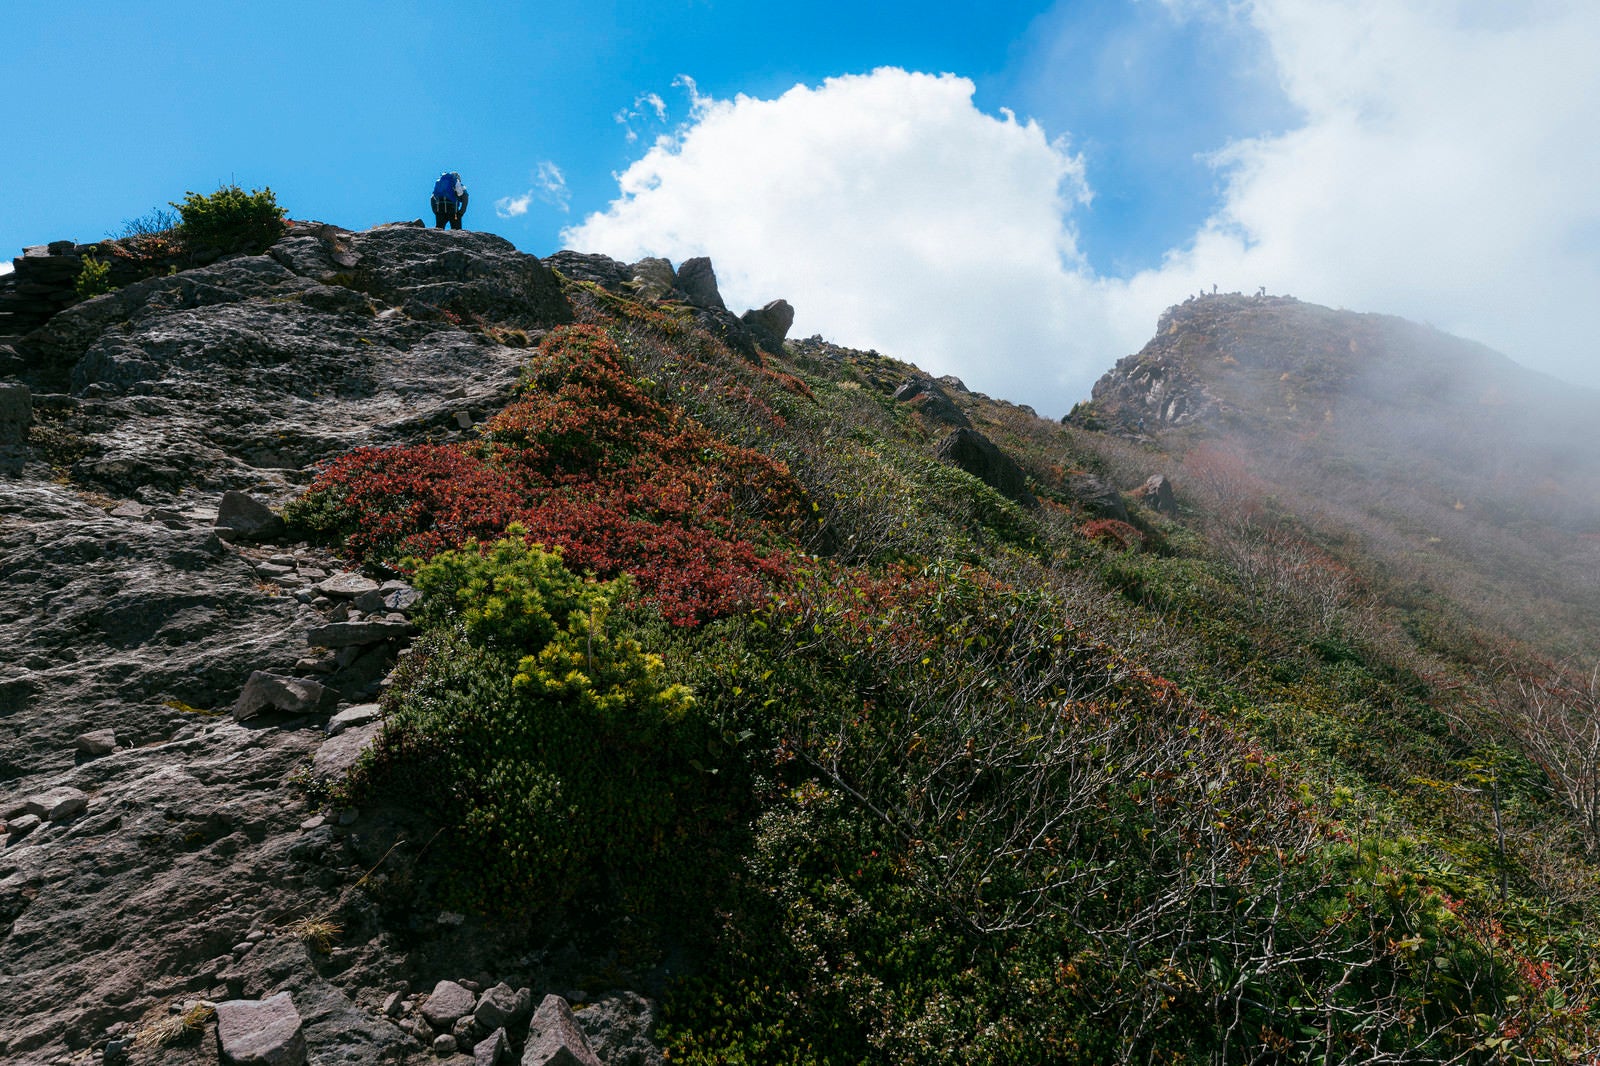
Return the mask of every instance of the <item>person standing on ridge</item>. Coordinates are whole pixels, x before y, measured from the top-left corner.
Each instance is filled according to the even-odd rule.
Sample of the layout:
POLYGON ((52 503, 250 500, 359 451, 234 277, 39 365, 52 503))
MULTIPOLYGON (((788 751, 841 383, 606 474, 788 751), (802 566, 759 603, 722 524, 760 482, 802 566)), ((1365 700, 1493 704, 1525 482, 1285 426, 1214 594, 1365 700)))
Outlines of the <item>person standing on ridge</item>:
POLYGON ((468 202, 468 194, 458 172, 444 172, 439 178, 435 185, 431 199, 431 206, 436 218, 436 228, 448 227, 459 230, 468 202))

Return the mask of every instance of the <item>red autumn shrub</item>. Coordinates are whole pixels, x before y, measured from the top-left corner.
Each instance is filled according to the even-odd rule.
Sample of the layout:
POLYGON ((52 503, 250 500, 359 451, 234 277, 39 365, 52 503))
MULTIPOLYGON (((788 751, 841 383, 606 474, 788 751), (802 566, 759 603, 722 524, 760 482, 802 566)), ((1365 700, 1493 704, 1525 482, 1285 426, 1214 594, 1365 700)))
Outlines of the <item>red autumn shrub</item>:
POLYGON ((325 468, 296 507, 297 518, 310 529, 336 538, 358 558, 428 556, 472 538, 488 542, 514 520, 526 528, 529 541, 561 548, 568 566, 606 578, 628 571, 672 623, 689 624, 726 614, 760 596, 766 581, 786 574, 788 538, 809 510, 803 491, 784 464, 753 450, 728 444, 679 411, 652 398, 630 378, 616 345, 596 326, 573 326, 551 333, 529 368, 520 398, 487 423, 485 444, 357 450, 325 468))
POLYGON ((1114 519, 1095 519, 1087 522, 1080 528, 1080 532, 1088 539, 1123 549, 1138 548, 1144 544, 1144 536, 1139 530, 1128 523, 1114 519))

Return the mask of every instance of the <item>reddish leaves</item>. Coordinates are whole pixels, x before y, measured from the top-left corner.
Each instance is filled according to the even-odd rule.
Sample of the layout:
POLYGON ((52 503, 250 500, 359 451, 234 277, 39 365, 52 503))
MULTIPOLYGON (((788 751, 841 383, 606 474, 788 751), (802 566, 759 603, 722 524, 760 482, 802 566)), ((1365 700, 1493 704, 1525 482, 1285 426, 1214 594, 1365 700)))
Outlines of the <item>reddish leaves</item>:
POLYGON ((627 375, 620 353, 607 335, 595 326, 575 326, 552 333, 531 365, 523 396, 487 424, 485 445, 359 449, 328 466, 306 496, 334 515, 348 551, 362 558, 433 554, 472 539, 491 540, 514 520, 527 528, 529 540, 562 549, 567 566, 608 578, 627 571, 675 624, 691 624, 729 613, 763 594, 763 581, 787 573, 784 534, 794 529, 807 509, 803 491, 781 462, 717 438, 682 413, 653 399, 627 375))

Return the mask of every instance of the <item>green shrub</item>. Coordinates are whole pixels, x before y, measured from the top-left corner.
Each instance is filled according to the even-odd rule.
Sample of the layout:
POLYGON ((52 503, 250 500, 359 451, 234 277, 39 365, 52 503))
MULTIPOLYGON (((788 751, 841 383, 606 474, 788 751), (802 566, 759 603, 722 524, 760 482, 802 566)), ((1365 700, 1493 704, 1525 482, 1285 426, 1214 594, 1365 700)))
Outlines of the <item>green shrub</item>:
POLYGON ((79 298, 84 299, 110 292, 112 287, 109 280, 110 263, 98 260, 91 254, 87 254, 83 257, 81 270, 75 281, 74 289, 79 298))
POLYGON ((710 898, 707 839, 729 820, 720 814, 728 781, 707 766, 715 737, 696 715, 689 690, 668 680, 660 658, 647 654, 611 615, 630 590, 627 579, 597 583, 566 571, 559 555, 525 543, 517 528, 481 552, 474 542, 419 566, 415 580, 431 605, 425 617, 429 629, 402 678, 387 729, 356 787, 378 789, 439 813, 450 832, 445 861, 452 874, 443 892, 449 904, 482 912, 560 917, 563 904, 578 902, 607 906, 644 924, 670 918, 685 899, 710 898))
POLYGON ((187 191, 183 203, 172 202, 181 216, 181 233, 189 250, 216 249, 226 252, 242 251, 260 253, 283 235, 286 210, 278 206, 270 187, 247 193, 236 184, 229 184, 208 195, 187 191))

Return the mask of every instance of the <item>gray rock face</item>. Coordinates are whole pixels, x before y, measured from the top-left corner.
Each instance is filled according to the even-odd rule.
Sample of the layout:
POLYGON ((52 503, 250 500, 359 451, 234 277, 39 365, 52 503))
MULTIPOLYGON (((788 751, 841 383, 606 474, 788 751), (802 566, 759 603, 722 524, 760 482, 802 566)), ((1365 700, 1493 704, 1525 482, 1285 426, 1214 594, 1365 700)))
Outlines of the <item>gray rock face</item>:
POLYGON ((319 747, 313 760, 313 774, 318 780, 327 781, 343 776, 353 766, 360 755, 374 739, 382 727, 381 722, 369 722, 368 724, 350 727, 329 738, 319 747))
POLYGON ((639 299, 657 301, 662 299, 672 292, 676 286, 677 277, 670 262, 663 258, 647 257, 633 264, 631 268, 632 273, 631 284, 639 299))
POLYGON ((576 1021, 566 1000, 557 995, 547 995, 534 1013, 521 1062, 522 1066, 601 1066, 601 1061, 590 1047, 586 1035, 576 1021))
POLYGON ((677 287, 689 303, 699 307, 725 311, 726 307, 718 289, 716 277, 711 260, 707 257, 694 257, 683 262, 677 272, 677 287))
POLYGON ((352 622, 337 622, 311 628, 307 633, 307 641, 310 646, 337 648, 366 645, 409 636, 415 630, 407 621, 379 620, 352 622))
POLYGON ((265 503, 248 494, 234 490, 224 492, 219 503, 215 524, 219 531, 227 530, 231 535, 230 539, 247 541, 261 541, 274 539, 282 534, 284 529, 283 520, 265 503))
MULTIPOLYGON (((214 492, 240 488, 278 500, 300 487, 292 472, 360 445, 406 442, 442 429, 455 433, 454 413, 462 408, 496 410, 509 399, 523 355, 452 323, 429 304, 414 318, 393 306, 376 313, 367 294, 299 275, 270 256, 241 257, 166 278, 154 278, 73 306, 19 342, 23 380, 39 389, 71 389, 77 398, 58 428, 84 442, 72 476, 116 497, 193 487, 214 492)), ((532 271, 534 287, 559 285, 546 268, 487 234, 463 234, 440 264, 423 264, 420 248, 372 283, 401 303, 447 297, 428 288, 428 270, 458 277, 438 285, 495 290, 495 270, 532 271)), ((370 240, 432 240, 413 231, 388 231, 370 240)), ((541 318, 534 304, 518 303, 517 321, 541 318)), ((492 293, 461 298, 474 307, 494 307, 492 293)), ((527 288, 513 276, 503 287, 512 292, 527 288)), ((361 281, 347 271, 340 275, 354 285, 361 281)))
MULTIPOLYGON (((319 224, 298 224, 268 255, 234 257, 74 304, 16 343, 0 342, 0 371, 26 384, 34 427, 12 473, 0 477, 0 987, 0 1062, 53 1062, 82 1058, 116 1024, 115 1041, 182 999, 262 1001, 289 992, 310 1062, 421 1061, 435 1035, 420 1018, 378 1012, 383 993, 438 968, 390 939, 367 892, 405 855, 400 848, 361 890, 353 888, 412 830, 379 809, 333 817, 308 809, 300 782, 308 765, 325 780, 345 771, 382 726, 371 720, 328 737, 314 722, 227 716, 257 673, 273 678, 262 706, 319 709, 374 692, 396 649, 393 637, 418 593, 400 581, 378 586, 355 626, 381 623, 379 643, 308 654, 305 635, 355 599, 333 600, 314 587, 349 565, 304 545, 267 549, 215 531, 226 489, 277 507, 309 482, 312 465, 358 447, 460 439, 453 413, 495 411, 509 400, 526 352, 494 343, 469 317, 510 298, 522 322, 563 315, 528 298, 549 273, 488 234, 433 235, 405 226, 357 235, 319 224), (324 957, 291 929, 295 917, 334 914, 343 928, 324 957)), ((459 932, 477 958, 498 958, 480 933, 459 932)), ((526 969, 503 959, 480 966, 496 976, 526 969)), ((8 389, 10 420, 20 426, 21 389, 8 389)))
POLYGON ((0 384, 0 445, 19 445, 25 443, 32 418, 31 392, 26 386, 11 384, 0 384))
POLYGON ((237 1066, 302 1066, 306 1059, 306 1045, 301 1018, 288 991, 260 1001, 240 1000, 225 1001, 216 1005, 218 1041, 223 1062, 237 1066))
POLYGON ((422 1010, 423 1015, 434 1028, 448 1029, 459 1019, 473 1012, 476 998, 472 992, 456 982, 442 979, 436 985, 424 1004, 422 1010))
POLYGON ((598 1059, 609 1066, 664 1066, 666 1060, 654 1041, 656 1021, 656 1006, 651 1000, 632 992, 622 992, 604 995, 575 1015, 598 1059))
POLYGON ((939 459, 952 464, 980 479, 1002 494, 1028 507, 1038 503, 1026 487, 1026 477, 1017 463, 980 433, 971 429, 958 429, 940 441, 937 452, 939 459))
POLYGON ((425 308, 436 308, 458 316, 476 316, 525 328, 540 328, 571 321, 571 312, 554 274, 535 257, 518 252, 511 243, 488 232, 395 228, 353 233, 349 239, 350 250, 360 257, 355 283, 367 293, 408 309, 417 318, 425 308))

